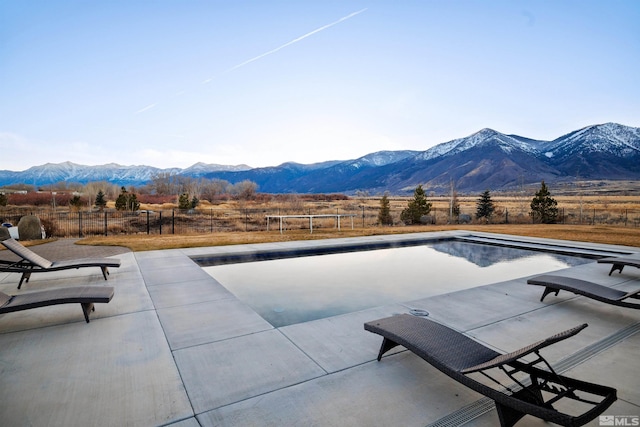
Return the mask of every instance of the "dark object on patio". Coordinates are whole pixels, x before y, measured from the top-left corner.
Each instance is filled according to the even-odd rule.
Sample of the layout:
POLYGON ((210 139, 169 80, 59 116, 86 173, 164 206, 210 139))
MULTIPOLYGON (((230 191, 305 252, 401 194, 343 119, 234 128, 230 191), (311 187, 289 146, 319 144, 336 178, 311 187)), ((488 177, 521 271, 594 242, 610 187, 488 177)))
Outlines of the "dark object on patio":
POLYGON ((18 289, 20 289, 24 280, 29 281, 31 273, 46 272, 69 269, 76 269, 86 267, 99 267, 102 271, 105 281, 109 272, 107 267, 120 267, 120 260, 108 258, 88 258, 58 261, 50 261, 42 257, 21 244, 14 239, 7 239, 0 242, 8 249, 20 257, 22 259, 16 262, 0 260, 0 271, 4 272, 23 273, 19 282, 18 289))
POLYGON ((114 294, 114 288, 105 286, 81 286, 55 289, 33 292, 27 292, 13 296, 0 292, 0 314, 24 310, 53 305, 71 303, 80 303, 83 311, 86 322, 89 323, 89 315, 91 311, 95 311, 94 303, 106 303, 110 302, 114 294))
POLYGON ((403 314, 365 323, 364 329, 384 337, 378 357, 379 361, 383 354, 397 345, 402 345, 453 379, 493 400, 502 426, 513 426, 527 414, 564 426, 580 426, 592 420, 609 407, 617 398, 615 389, 558 375, 549 364, 539 353, 540 349, 575 335, 588 325, 583 324, 510 353, 501 354, 453 329, 425 318, 403 314), (576 415, 560 412, 551 405, 568 399, 580 402, 577 406, 585 411, 576 415), (499 388, 490 387, 475 377, 482 375, 497 384, 499 388), (519 359, 535 354, 535 360, 530 362, 519 359), (507 386, 498 380, 498 374, 504 381, 515 382, 507 386), (533 366, 542 362, 546 369, 533 366))
POLYGON ((627 302, 626 299, 640 299, 640 288, 634 291, 626 292, 588 281, 567 277, 551 275, 541 275, 528 280, 527 283, 532 285, 545 286, 540 302, 549 294, 554 292, 557 297, 560 290, 564 290, 602 302, 610 304, 629 308, 640 309, 640 303, 627 302))
POLYGON ((627 257, 610 257, 598 259, 597 262, 607 264, 613 264, 609 274, 610 275, 617 270, 622 273, 624 266, 631 266, 635 267, 640 268, 640 258, 636 257, 629 256, 627 257))

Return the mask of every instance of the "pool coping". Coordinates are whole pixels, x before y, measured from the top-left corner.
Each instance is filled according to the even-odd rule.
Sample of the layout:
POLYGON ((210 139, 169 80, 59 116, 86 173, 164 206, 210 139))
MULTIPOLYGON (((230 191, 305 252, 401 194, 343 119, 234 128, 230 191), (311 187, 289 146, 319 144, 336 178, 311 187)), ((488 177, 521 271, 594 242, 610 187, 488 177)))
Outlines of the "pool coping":
POLYGON ((550 244, 548 239, 543 240, 491 233, 455 231, 446 236, 433 235, 437 233, 415 233, 419 235, 389 235, 397 238, 375 236, 344 238, 337 242, 330 238, 329 244, 305 245, 293 244, 284 246, 280 243, 274 244, 268 243, 257 245, 241 245, 230 250, 217 251, 218 248, 196 249, 189 255, 195 262, 204 267, 229 264, 309 256, 344 253, 348 252, 407 247, 442 241, 464 241, 484 244, 554 253, 564 255, 581 256, 593 259, 615 256, 627 255, 634 252, 632 248, 612 245, 609 249, 603 250, 601 245, 596 247, 592 244, 578 242, 556 241, 550 244))

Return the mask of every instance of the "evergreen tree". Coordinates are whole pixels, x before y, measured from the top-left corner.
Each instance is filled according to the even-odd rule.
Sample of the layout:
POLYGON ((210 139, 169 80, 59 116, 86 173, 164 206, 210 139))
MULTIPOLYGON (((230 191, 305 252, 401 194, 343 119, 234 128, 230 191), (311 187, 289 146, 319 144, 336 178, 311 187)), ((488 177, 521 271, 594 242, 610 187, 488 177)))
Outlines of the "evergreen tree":
POLYGON ((557 201, 551 197, 548 188, 543 179, 540 190, 535 195, 531 203, 531 212, 530 214, 535 222, 539 222, 545 224, 555 223, 558 215, 557 201))
POLYGON ((82 205, 82 201, 79 195, 75 195, 70 199, 69 203, 72 208, 77 211, 80 210, 80 209, 82 205))
POLYGON ((127 204, 128 202, 128 207, 131 211, 135 211, 139 210, 140 206, 140 204, 135 193, 130 193, 128 199, 127 204))
POLYGON ((380 207, 378 215, 378 223, 381 225, 392 225, 393 221, 390 210, 390 203, 386 192, 382 198, 380 202, 380 207))
POLYGON ((485 190, 477 201, 476 219, 484 218, 488 222, 493 214, 495 207, 491 198, 490 192, 489 190, 485 190))
POLYGON ((200 203, 199 199, 195 196, 192 197, 190 204, 191 209, 195 209, 199 204, 200 203))
POLYGON ((0 193, 0 206, 6 206, 8 203, 8 198, 4 193, 0 193))
POLYGON ((101 190, 99 190, 96 196, 95 205, 98 209, 102 212, 107 205, 107 201, 106 201, 104 192, 101 190))
POLYGON ((401 212, 401 220, 407 224, 417 224, 421 222, 420 220, 422 216, 430 214, 432 204, 428 201, 425 193, 421 185, 418 185, 414 192, 414 199, 408 202, 408 207, 401 212))
POLYGON ((117 210, 128 210, 135 211, 139 209, 140 205, 135 194, 127 192, 124 186, 121 188, 121 192, 115 202, 115 206, 117 210))
POLYGON ((118 196, 115 202, 115 208, 119 211, 127 210, 128 194, 124 186, 122 187, 121 188, 121 192, 118 196))
POLYGON ((178 204, 178 208, 181 209, 185 210, 190 209, 191 206, 188 193, 182 193, 179 197, 178 204))

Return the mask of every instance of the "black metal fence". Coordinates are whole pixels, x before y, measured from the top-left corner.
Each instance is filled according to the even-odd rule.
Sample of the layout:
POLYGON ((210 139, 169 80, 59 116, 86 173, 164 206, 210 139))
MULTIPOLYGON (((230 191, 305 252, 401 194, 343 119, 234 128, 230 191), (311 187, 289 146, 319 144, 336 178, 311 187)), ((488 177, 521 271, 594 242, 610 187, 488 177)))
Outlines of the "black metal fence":
MULTIPOLYGON (((329 214, 353 215, 353 218, 342 219, 341 228, 360 227, 364 228, 378 226, 378 218, 379 208, 370 206, 358 206, 347 210, 339 209, 306 209, 302 213, 278 208, 262 209, 220 209, 172 210, 127 212, 110 210, 102 212, 64 211, 0 211, 0 221, 17 225, 23 215, 35 215, 39 217, 48 237, 81 237, 99 235, 148 234, 203 234, 219 232, 260 231, 267 230, 266 215, 329 214)), ((557 222, 565 224, 604 225, 627 227, 640 227, 640 209, 592 209, 564 208, 560 207, 557 222)), ((473 223, 514 224, 532 223, 534 219, 527 213, 517 213, 506 210, 497 212, 489 219, 475 220, 475 211, 463 212, 457 217, 450 217, 448 209, 432 209, 430 215, 423 217, 422 222, 426 224, 473 223)), ((337 218, 325 218, 312 221, 314 230, 325 228, 337 228, 337 218)), ((309 229, 309 220, 301 219, 286 219, 285 229, 309 229)), ((394 225, 401 225, 400 214, 402 209, 392 209, 391 215, 394 225)), ((279 228, 272 223, 270 229, 275 231, 279 228)))

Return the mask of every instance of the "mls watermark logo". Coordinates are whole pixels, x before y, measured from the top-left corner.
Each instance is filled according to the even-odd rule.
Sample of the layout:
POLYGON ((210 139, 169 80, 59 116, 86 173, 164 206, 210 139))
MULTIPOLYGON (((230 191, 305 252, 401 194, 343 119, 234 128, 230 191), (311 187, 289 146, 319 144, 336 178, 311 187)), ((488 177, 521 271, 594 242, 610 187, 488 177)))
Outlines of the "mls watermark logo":
POLYGON ((632 416, 610 415, 599 416, 599 426, 640 426, 640 416, 632 416))

